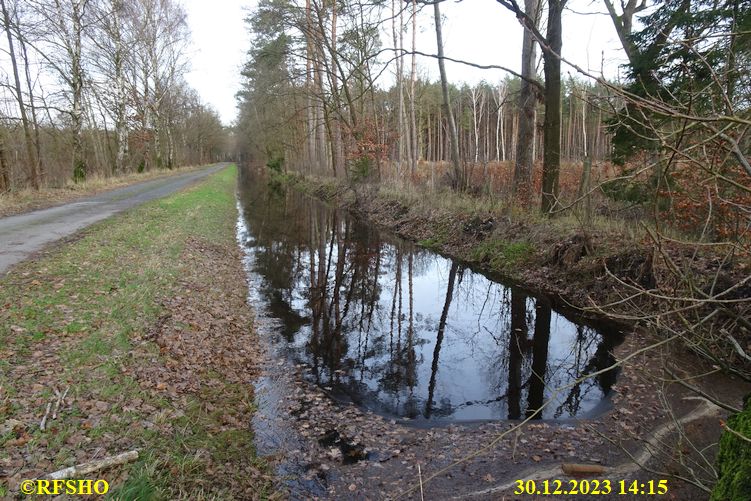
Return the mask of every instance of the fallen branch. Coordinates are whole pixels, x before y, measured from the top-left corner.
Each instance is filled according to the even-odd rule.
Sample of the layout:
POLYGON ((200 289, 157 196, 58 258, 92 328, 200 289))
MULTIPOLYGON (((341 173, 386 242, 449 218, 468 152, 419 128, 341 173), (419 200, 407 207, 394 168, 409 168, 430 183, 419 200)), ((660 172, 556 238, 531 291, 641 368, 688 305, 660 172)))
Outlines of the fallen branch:
POLYGON ((745 436, 739 432, 734 430, 725 424, 722 425, 723 429, 736 436, 742 440, 751 443, 751 438, 745 436))
POLYGON ((58 397, 57 401, 56 401, 52 417, 53 421, 57 418, 57 414, 60 407, 61 403, 64 403, 64 400, 70 388, 69 386, 61 395, 56 389, 56 393, 58 397))
POLYGON ((47 479, 58 480, 79 477, 113 466, 124 464, 134 461, 138 458, 138 451, 134 450, 98 460, 84 463, 59 470, 46 476, 47 479))
POLYGON ((742 410, 731 405, 724 403, 705 392, 697 386, 692 385, 672 372, 669 368, 665 367, 665 370, 669 376, 673 378, 672 382, 676 382, 695 393, 706 399, 713 404, 725 410, 734 413, 738 413, 742 410))
POLYGON ((748 361, 751 361, 751 357, 745 352, 736 339, 729 333, 725 329, 721 329, 721 332, 726 335, 728 339, 734 347, 737 353, 742 357, 748 361))
POLYGON ((52 407, 52 403, 50 401, 47 405, 45 413, 40 423, 40 429, 41 431, 45 431, 47 419, 49 414, 52 407))
POLYGON ((421 501, 424 501, 424 495, 422 479, 421 468, 419 462, 417 465, 418 471, 418 475, 420 483, 420 497, 421 501))

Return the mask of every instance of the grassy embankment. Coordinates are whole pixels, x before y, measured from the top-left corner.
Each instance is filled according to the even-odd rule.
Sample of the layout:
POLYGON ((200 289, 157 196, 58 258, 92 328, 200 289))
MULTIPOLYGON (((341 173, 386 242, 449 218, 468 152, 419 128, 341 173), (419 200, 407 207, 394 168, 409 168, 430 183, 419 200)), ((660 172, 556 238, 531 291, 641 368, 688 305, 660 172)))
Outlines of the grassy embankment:
POLYGON ((35 260, 25 261, 0 280, 0 497, 17 495, 17 483, 71 465, 135 449, 141 450, 138 462, 86 477, 106 479, 112 486, 110 497, 117 499, 218 499, 267 497, 271 490, 267 468, 255 455, 249 423, 253 410, 252 379, 256 352, 241 263, 235 239, 235 168, 228 168, 189 190, 145 205, 92 226, 73 242, 60 245, 35 260), (47 403, 57 403, 56 392, 69 391, 53 420, 50 412, 45 432, 39 428, 47 403))

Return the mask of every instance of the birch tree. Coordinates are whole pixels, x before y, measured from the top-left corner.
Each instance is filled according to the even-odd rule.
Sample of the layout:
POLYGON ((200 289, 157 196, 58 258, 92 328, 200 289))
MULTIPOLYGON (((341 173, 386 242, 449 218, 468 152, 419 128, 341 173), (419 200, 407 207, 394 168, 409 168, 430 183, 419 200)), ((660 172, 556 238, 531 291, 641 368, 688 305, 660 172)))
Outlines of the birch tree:
POLYGON ((74 181, 83 181, 87 174, 87 166, 83 148, 83 139, 82 135, 85 117, 84 104, 84 90, 85 78, 83 44, 85 31, 91 27, 88 12, 90 0, 29 0, 29 5, 33 8, 34 14, 42 21, 38 25, 45 27, 37 32, 37 51, 53 71, 65 88, 63 98, 66 108, 63 110, 70 119, 71 157, 73 177, 74 181))
POLYGON ((449 93, 448 80, 445 67, 443 38, 441 24, 440 1, 433 4, 434 10, 434 17, 437 45, 437 50, 440 79, 443 102, 442 103, 443 110, 448 122, 448 130, 450 145, 450 155, 452 167, 452 184, 455 189, 460 191, 464 190, 466 183, 464 172, 461 163, 459 148, 459 141, 455 118, 452 107, 449 93))
POLYGON ((96 79, 94 90, 107 111, 112 117, 115 129, 115 151, 113 167, 113 173, 123 173, 126 169, 128 150, 128 126, 127 121, 128 97, 127 68, 134 63, 128 59, 130 55, 127 46, 133 49, 137 42, 128 31, 128 25, 131 24, 128 18, 130 7, 127 0, 107 0, 96 5, 97 26, 92 30, 91 43, 96 49, 96 53, 92 59, 100 78, 96 79))

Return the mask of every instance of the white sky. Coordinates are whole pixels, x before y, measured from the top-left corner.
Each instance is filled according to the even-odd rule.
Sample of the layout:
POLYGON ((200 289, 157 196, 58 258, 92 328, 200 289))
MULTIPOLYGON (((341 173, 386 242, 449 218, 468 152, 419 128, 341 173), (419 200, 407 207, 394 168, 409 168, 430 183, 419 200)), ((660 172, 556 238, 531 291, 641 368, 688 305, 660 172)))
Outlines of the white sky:
MULTIPOLYGON (((235 94, 240 88, 240 72, 250 41, 244 19, 256 0, 184 0, 193 41, 190 57, 192 68, 186 79, 198 92, 204 101, 216 109, 225 124, 231 124, 236 115, 235 94)), ((449 0, 442 4, 445 52, 446 56, 482 64, 495 64, 519 71, 522 28, 512 14, 493 0, 464 0, 460 2, 449 0)), ((603 67, 606 77, 616 77, 619 64, 625 60, 613 26, 602 5, 591 0, 569 0, 569 9, 579 12, 602 12, 604 15, 580 15, 566 10, 563 21, 563 56, 597 75, 603 67)), ((448 62, 447 71, 449 81, 475 83, 484 79, 491 82, 503 79, 504 73, 497 70, 481 70, 448 62)), ((436 49, 432 7, 428 6, 418 17, 418 52, 435 53, 436 49)), ((438 75, 436 59, 419 58, 419 72, 435 80, 438 75)), ((382 41, 384 48, 393 46, 390 35, 382 41)), ((411 31, 405 34, 405 49, 411 44, 411 31)), ((564 78, 574 71, 564 64, 562 71, 564 78)))
POLYGON ((235 93, 240 89, 240 71, 250 44, 250 38, 243 19, 249 14, 245 9, 256 2, 249 0, 183 0, 188 16, 188 23, 192 38, 192 50, 189 56, 192 70, 187 76, 187 81, 199 94, 204 102, 214 107, 219 113, 225 125, 231 124, 236 115, 236 106, 235 93))

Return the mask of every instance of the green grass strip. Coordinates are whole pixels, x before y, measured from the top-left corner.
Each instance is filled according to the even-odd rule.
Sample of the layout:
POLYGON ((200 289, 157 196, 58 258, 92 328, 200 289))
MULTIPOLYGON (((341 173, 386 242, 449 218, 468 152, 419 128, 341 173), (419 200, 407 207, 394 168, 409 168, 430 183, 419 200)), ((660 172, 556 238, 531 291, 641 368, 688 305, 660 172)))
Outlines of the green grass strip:
MULTIPOLYGON (((236 217, 235 194, 237 169, 233 165, 182 192, 143 205, 96 224, 81 232, 72 242, 61 244, 41 257, 22 263, 0 280, 0 424, 12 419, 26 423, 30 439, 24 446, 24 455, 56 469, 75 463, 75 437, 83 433, 87 440, 135 444, 144 448, 140 462, 131 466, 131 473, 124 485, 115 486, 114 499, 164 499, 187 493, 174 485, 175 477, 189 478, 202 476, 192 463, 189 451, 203 448, 225 450, 226 459, 255 462, 251 433, 231 433, 212 436, 207 430, 213 417, 201 410, 200 399, 189 400, 186 414, 170 420, 174 434, 165 438, 155 430, 133 426, 140 416, 115 403, 102 420, 83 429, 78 403, 88 401, 125 402, 140 398, 158 410, 169 403, 145 396, 137 381, 128 375, 128 368, 139 362, 130 356, 134 334, 144 333, 163 311, 159 299, 175 293, 182 271, 192 263, 179 261, 187 238, 203 238, 220 245, 234 245, 236 217), (54 380, 61 386, 69 385, 75 406, 56 421, 54 434, 39 431, 40 410, 51 397, 54 380), (44 374, 50 367, 55 374, 44 374)), ((8 430, 0 438, 0 460, 11 456, 6 443, 18 435, 8 430)), ((248 388, 226 388, 230 405, 247 396, 248 388)), ((0 498, 8 494, 7 487, 0 483, 0 498)), ((159 357, 156 345, 150 350, 159 357)))

